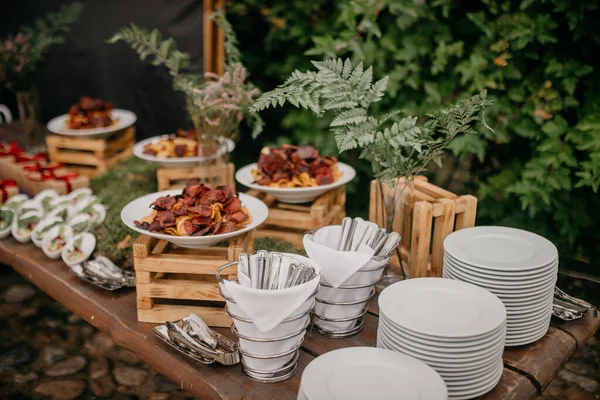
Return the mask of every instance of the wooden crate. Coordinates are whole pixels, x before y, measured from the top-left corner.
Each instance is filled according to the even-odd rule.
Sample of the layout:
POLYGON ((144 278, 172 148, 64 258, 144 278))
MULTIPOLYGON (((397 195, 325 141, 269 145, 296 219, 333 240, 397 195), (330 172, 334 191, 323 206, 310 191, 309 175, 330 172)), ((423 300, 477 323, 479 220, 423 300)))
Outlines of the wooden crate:
POLYGON ((116 164, 129 158, 132 154, 132 150, 135 143, 135 127, 129 127, 118 132, 107 138, 98 138, 72 137, 60 135, 49 134, 46 138, 46 142, 50 159, 53 162, 65 164, 70 170, 89 177, 93 177, 105 172, 116 164))
POLYGON ((305 231, 318 228, 328 225, 340 224, 345 216, 345 187, 341 186, 325 193, 313 201, 311 205, 288 204, 277 201, 274 197, 258 190, 250 190, 246 193, 263 201, 269 208, 269 214, 267 220, 256 231, 256 237, 261 238, 266 237, 289 241, 299 248, 303 248, 302 241, 305 231))
POLYGON ((159 168, 157 171, 157 178, 159 191, 184 187, 186 182, 192 179, 198 179, 202 182, 211 186, 224 185, 231 187, 235 187, 234 174, 235 166, 231 163, 219 162, 215 164, 209 164, 196 167, 184 168, 159 168))
MULTIPOLYGON (((417 176, 415 180, 413 193, 406 193, 402 201, 408 207, 402 207, 404 213, 397 213, 393 223, 393 230, 401 234, 400 252, 403 262, 403 266, 409 277, 442 276, 443 258, 443 242, 447 235, 458 230, 474 226, 476 216, 477 198, 471 195, 460 196, 429 183, 425 176, 417 176)), ((379 187, 375 181, 371 181, 369 219, 381 226, 385 226, 385 210, 382 204, 379 187)), ((399 268, 399 261, 395 255, 392 261, 392 267, 399 268)))
MULTIPOLYGON (((133 245, 136 286, 138 321, 143 322, 162 323, 179 319, 193 312, 202 318, 211 327, 229 327, 232 322, 224 307, 225 303, 219 292, 219 288, 215 275, 217 269, 224 264, 238 259, 239 253, 254 253, 254 239, 253 230, 230 240, 228 247, 211 247, 199 249, 189 249, 176 246, 166 241, 155 239, 145 235, 140 236, 133 245)), ((236 266, 226 270, 222 276, 232 280, 236 277, 236 266)))

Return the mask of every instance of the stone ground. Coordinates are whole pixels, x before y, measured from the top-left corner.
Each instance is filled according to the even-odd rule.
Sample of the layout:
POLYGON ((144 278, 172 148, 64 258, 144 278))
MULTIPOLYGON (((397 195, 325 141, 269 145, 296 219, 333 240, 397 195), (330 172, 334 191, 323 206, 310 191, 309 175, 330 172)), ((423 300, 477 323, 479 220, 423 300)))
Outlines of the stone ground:
MULTIPOLYGON (((169 380, 154 371, 134 354, 115 345, 111 339, 97 330, 31 285, 8 267, 0 266, 0 349, 0 398, 17 400, 49 398, 59 400, 105 398, 120 400, 136 399, 173 400, 191 398, 189 394, 181 390, 169 380)), ((545 400, 600 400, 600 335, 596 334, 577 354, 553 382, 541 398, 545 400)))

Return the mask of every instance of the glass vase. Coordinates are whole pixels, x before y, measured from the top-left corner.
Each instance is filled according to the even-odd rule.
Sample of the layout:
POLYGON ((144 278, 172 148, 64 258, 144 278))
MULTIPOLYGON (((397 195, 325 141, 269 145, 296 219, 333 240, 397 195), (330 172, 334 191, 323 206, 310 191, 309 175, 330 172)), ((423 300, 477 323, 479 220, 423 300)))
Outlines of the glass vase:
POLYGON ((18 118, 21 125, 22 134, 25 136, 26 149, 33 152, 45 150, 45 135, 43 127, 39 121, 39 104, 37 94, 35 90, 31 89, 16 92, 16 97, 18 113, 18 118))
POLYGON ((394 231, 401 235, 400 242, 380 282, 377 286, 379 290, 401 280, 408 278, 408 274, 410 262, 410 254, 409 250, 410 242, 410 235, 412 227, 412 218, 414 183, 414 178, 400 178, 396 180, 394 185, 389 185, 377 180, 377 192, 379 196, 379 202, 381 206, 376 208, 380 215, 376 216, 381 226, 385 228, 388 233, 394 231))

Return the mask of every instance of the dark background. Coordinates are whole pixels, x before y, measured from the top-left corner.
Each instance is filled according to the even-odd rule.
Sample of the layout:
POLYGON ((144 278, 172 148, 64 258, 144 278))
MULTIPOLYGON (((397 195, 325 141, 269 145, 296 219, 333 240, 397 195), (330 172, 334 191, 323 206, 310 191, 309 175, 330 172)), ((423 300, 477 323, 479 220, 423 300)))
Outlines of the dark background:
MULTIPOLYGON (((81 95, 87 95, 113 102, 116 107, 131 110, 137 114, 137 138, 140 139, 171 132, 180 127, 188 128, 192 125, 186 116, 184 96, 172 89, 169 74, 162 68, 153 67, 148 61, 140 61, 136 53, 125 43, 109 44, 105 42, 120 28, 132 22, 147 29, 159 28, 165 38, 174 37, 179 49, 191 55, 190 72, 202 72, 203 60, 202 52, 203 44, 202 0, 80 0, 85 6, 78 21, 66 35, 66 42, 52 47, 35 75, 35 86, 38 93, 42 123, 67 112, 70 105, 76 102, 81 95)), ((48 11, 56 11, 69 0, 7 0, 3 3, 0 30, 0 38, 17 33, 21 26, 32 24, 35 18, 44 16, 48 11)), ((0 103, 7 104, 13 113, 13 120, 18 118, 13 94, 0 88, 0 103)))

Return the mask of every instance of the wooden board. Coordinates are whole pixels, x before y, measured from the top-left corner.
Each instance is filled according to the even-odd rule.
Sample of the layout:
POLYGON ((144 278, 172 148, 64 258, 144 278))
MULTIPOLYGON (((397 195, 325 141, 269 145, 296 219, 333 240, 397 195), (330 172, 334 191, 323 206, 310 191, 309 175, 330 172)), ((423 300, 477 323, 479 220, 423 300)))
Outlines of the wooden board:
POLYGON ((235 187, 234 173, 235 167, 233 163, 226 163, 221 162, 214 164, 209 164, 197 167, 177 168, 159 168, 157 172, 158 190, 160 191, 184 187, 186 182, 192 179, 197 179, 210 186, 224 185, 230 187, 235 187))
MULTIPOLYGON (((371 305, 372 312, 366 315, 365 328, 359 335, 345 339, 330 339, 311 332, 304 343, 299 360, 299 371, 292 379, 282 383, 266 385, 252 381, 242 373, 239 366, 225 367, 218 365, 207 366, 193 362, 173 351, 153 335, 151 331, 153 324, 139 323, 136 318, 135 291, 130 289, 108 292, 94 287, 74 276, 62 262, 49 260, 41 251, 32 245, 22 245, 11 239, 0 241, 0 262, 11 266, 27 279, 91 324, 112 337, 116 343, 136 353, 140 358, 194 396, 201 399, 272 400, 296 400, 302 370, 314 357, 338 348, 353 346, 373 346, 376 340, 377 318, 376 298, 371 305)), ((500 383, 490 392, 479 398, 488 400, 509 399, 535 399, 567 361, 573 352, 573 343, 577 348, 600 327, 600 317, 592 320, 584 319, 564 324, 555 324, 549 333, 535 345, 518 347, 506 351, 504 355, 505 367, 500 383)), ((229 329, 219 328, 218 332, 233 337, 229 329)))

